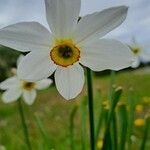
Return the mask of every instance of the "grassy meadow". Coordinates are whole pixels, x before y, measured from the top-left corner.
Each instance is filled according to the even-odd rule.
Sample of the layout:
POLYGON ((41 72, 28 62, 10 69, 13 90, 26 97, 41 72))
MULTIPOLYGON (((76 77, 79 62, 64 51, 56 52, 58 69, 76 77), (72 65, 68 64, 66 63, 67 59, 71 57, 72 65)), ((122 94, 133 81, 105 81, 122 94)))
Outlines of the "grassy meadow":
MULTIPOLYGON (((32 150, 89 150, 89 133, 88 116, 87 97, 86 84, 81 94, 76 99, 69 101, 64 100, 59 94, 54 86, 51 86, 50 88, 43 91, 39 92, 36 101, 32 106, 28 106, 22 101, 24 107, 25 115, 29 129, 30 138, 32 145, 32 150)), ((144 116, 150 112, 149 108, 150 102, 150 67, 134 70, 130 70, 119 72, 110 79, 110 75, 102 76, 94 75, 93 81, 94 87, 94 103, 95 123, 96 135, 97 137, 95 142, 97 150, 100 150, 104 142, 103 141, 104 136, 103 133, 105 128, 106 116, 107 113, 102 113, 103 111, 106 112, 111 108, 108 103, 109 101, 111 85, 118 87, 119 86, 123 87, 123 92, 119 101, 117 107, 114 112, 117 116, 116 119, 116 128, 111 130, 117 129, 113 136, 115 136, 118 138, 118 142, 121 142, 121 138, 127 134, 126 137, 127 137, 126 142, 122 142, 125 144, 125 149, 131 149, 140 150, 141 144, 143 139, 145 124, 140 123, 135 124, 134 121, 138 118, 144 118, 144 116), (120 128, 121 120, 122 122, 120 115, 123 115, 120 110, 121 106, 126 109, 128 129, 124 130, 125 128, 120 128), (127 144, 132 143, 130 146, 127 144)), ((24 140, 23 132, 17 106, 17 102, 10 104, 5 104, 0 101, 0 150, 2 150, 3 146, 8 150, 27 150, 24 140)), ((145 150, 150 150, 150 135, 149 133, 146 145, 145 150)), ((120 146, 116 149, 124 150, 120 146)))

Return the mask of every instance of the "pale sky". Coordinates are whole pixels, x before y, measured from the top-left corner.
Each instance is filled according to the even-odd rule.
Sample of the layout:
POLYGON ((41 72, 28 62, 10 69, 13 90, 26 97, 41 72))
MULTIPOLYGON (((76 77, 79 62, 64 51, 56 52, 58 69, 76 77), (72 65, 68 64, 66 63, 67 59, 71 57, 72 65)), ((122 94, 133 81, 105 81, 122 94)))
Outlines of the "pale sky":
MULTIPOLYGON (((108 33, 107 37, 112 38, 116 38, 122 41, 129 42, 134 36, 138 41, 143 42, 149 42, 150 40, 150 0, 82 0, 81 14, 79 15, 83 16, 87 14, 102 10, 103 9, 113 6, 121 5, 125 5, 129 6, 129 9, 128 16, 125 22, 119 27, 115 30, 109 34, 108 33)), ((44 0, 0 0, 0 28, 12 24, 23 21, 37 21, 46 26, 47 26, 46 20, 45 17, 45 11, 44 0)))

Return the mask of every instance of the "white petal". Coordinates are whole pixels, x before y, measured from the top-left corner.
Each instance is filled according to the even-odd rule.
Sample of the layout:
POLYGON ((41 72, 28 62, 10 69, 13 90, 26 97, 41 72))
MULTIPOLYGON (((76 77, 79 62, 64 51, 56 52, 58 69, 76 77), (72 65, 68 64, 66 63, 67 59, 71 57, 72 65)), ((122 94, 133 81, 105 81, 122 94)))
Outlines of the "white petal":
POLYGON ((136 68, 140 66, 140 58, 137 56, 134 60, 131 66, 132 68, 136 68))
POLYGON ((45 0, 46 9, 47 19, 48 22, 51 30, 56 36, 65 36, 67 33, 67 35, 72 31, 73 27, 77 22, 79 15, 81 4, 81 0, 45 0))
POLYGON ((9 89, 13 87, 17 87, 19 83, 19 79, 15 76, 10 78, 9 78, 4 81, 0 83, 0 89, 5 90, 9 89))
POLYGON ((50 44, 51 40, 51 36, 49 31, 44 27, 38 23, 34 22, 22 22, 24 23, 19 23, 12 25, 6 27, 2 29, 0 29, 0 44, 17 50, 20 51, 27 52, 25 51, 40 50, 47 50, 50 44))
POLYGON ((57 69, 55 73, 55 78, 56 86, 59 92, 64 98, 68 100, 71 99, 75 98, 78 94, 82 91, 84 83, 84 71, 82 67, 78 64, 76 64, 67 68, 63 68, 61 67, 57 68, 57 69))
POLYGON ((22 92, 21 90, 16 88, 11 88, 13 89, 10 89, 3 93, 2 97, 2 101, 5 103, 8 103, 16 101, 20 96, 21 96, 22 92))
POLYGON ((48 52, 42 51, 32 51, 34 52, 30 52, 27 56, 26 55, 20 63, 18 67, 18 71, 17 73, 20 78, 21 79, 33 82, 36 81, 38 81, 48 77, 55 71, 57 66, 54 64, 50 57, 48 52))
POLYGON ((101 71, 107 69, 115 70, 119 70, 131 66, 132 63, 134 58, 132 53, 130 49, 126 46, 120 42, 115 40, 107 39, 101 39, 103 40, 98 40, 84 47, 81 52, 81 58, 80 62, 84 65, 90 68, 95 71, 101 71))
POLYGON ((86 16, 81 19, 78 24, 75 31, 74 32, 74 38, 75 38, 77 43, 86 42, 90 41, 94 36, 96 36, 101 37, 105 35, 109 32, 111 31, 118 26, 125 20, 127 13, 128 8, 124 6, 119 6, 121 7, 115 7, 103 10, 102 12, 97 12, 93 14, 89 15, 86 16))
POLYGON ((36 82, 36 89, 40 90, 48 88, 53 82, 51 79, 43 79, 43 80, 36 82))
POLYGON ((34 103, 35 99, 37 94, 35 90, 31 90, 33 91, 23 91, 23 97, 26 104, 31 105, 34 103))
POLYGON ((18 58, 17 61, 17 67, 18 67, 20 62, 22 61, 25 56, 21 54, 18 58))

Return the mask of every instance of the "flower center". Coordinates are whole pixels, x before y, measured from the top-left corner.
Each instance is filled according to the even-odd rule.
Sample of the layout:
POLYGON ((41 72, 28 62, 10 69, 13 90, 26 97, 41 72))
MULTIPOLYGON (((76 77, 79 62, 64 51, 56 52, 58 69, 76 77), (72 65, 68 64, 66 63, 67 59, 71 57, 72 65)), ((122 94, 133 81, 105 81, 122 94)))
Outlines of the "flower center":
POLYGON ((75 62, 79 61, 80 55, 80 51, 72 41, 73 40, 58 40, 60 41, 56 41, 56 43, 54 47, 52 49, 50 53, 50 56, 54 63, 58 65, 63 67, 67 67, 74 64, 75 62))
POLYGON ((72 49, 70 49, 72 48, 67 45, 63 45, 58 48, 58 49, 60 57, 64 57, 62 58, 67 59, 71 57, 72 57, 73 53, 72 49))
POLYGON ((136 55, 140 53, 140 48, 136 47, 132 47, 131 49, 134 54, 136 55))
POLYGON ((35 87, 35 83, 33 82, 29 82, 23 81, 22 85, 23 89, 30 91, 31 90, 35 87))

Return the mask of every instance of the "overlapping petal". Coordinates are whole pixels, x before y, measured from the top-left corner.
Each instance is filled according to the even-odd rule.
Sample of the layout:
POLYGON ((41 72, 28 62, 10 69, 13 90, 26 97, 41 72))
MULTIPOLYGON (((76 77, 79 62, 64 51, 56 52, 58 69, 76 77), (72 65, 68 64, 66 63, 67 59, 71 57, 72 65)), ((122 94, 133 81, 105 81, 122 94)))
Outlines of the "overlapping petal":
POLYGON ((49 87, 53 82, 51 79, 43 79, 43 80, 36 82, 36 89, 41 90, 49 87))
POLYGON ((72 29, 77 22, 79 15, 81 4, 81 0, 45 0, 46 9, 47 19, 48 22, 51 30, 53 33, 54 34, 59 37, 61 36, 65 36, 69 34, 72 30, 72 29))
POLYGON ((136 57, 135 57, 133 62, 131 66, 132 68, 136 68, 140 66, 140 57, 138 56, 136 57))
POLYGON ((16 64, 17 62, 17 67, 18 67, 20 63, 23 59, 25 56, 21 54, 18 58, 16 64))
POLYGON ((56 72, 55 73, 55 78, 56 86, 59 92, 64 98, 68 100, 71 99, 75 98, 81 91, 83 89, 84 81, 84 71, 82 67, 78 64, 75 64, 75 65, 67 67, 68 68, 63 68, 61 67, 57 68, 56 72))
POLYGON ((109 32, 111 31, 118 26, 125 20, 127 13, 128 8, 124 6, 119 6, 121 7, 113 7, 108 9, 102 10, 104 11, 94 13, 86 16, 81 19, 78 24, 75 30, 73 35, 76 40, 77 43, 83 43, 88 42, 95 36, 101 37, 105 35, 109 32))
POLYGON ((33 89, 32 91, 23 91, 23 97, 26 104, 31 105, 34 103, 36 96, 37 95, 36 90, 33 89))
POLYGON ((81 55, 80 63, 88 67, 94 71, 100 71, 108 69, 115 70, 119 70, 131 66, 133 58, 133 55, 130 49, 126 46, 120 42, 115 40, 109 39, 103 39, 99 40, 99 39, 94 42, 86 45, 86 46, 82 48, 81 55))
POLYGON ((8 26, 2 29, 0 29, 0 44, 23 52, 37 50, 47 50, 49 46, 51 43, 51 36, 49 31, 44 27, 38 23, 36 22, 21 22, 23 23, 19 23, 12 25, 8 26))
POLYGON ((32 51, 34 52, 30 52, 27 56, 26 55, 20 63, 18 67, 17 75, 18 73, 18 75, 21 79, 34 82, 34 81, 38 81, 48 77, 54 72, 57 66, 56 66, 50 58, 50 55, 48 51, 32 51))
POLYGON ((15 87, 17 87, 19 85, 19 81, 17 77, 15 76, 10 78, 9 78, 4 81, 0 83, 0 89, 5 90, 15 87))
POLYGON ((2 97, 2 101, 5 103, 8 103, 16 101, 20 96, 21 96, 22 92, 20 89, 16 88, 12 88, 3 93, 2 97))

